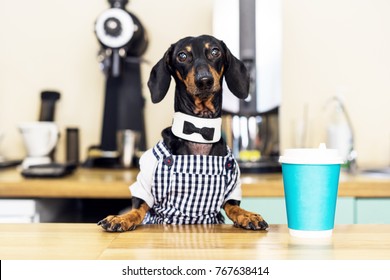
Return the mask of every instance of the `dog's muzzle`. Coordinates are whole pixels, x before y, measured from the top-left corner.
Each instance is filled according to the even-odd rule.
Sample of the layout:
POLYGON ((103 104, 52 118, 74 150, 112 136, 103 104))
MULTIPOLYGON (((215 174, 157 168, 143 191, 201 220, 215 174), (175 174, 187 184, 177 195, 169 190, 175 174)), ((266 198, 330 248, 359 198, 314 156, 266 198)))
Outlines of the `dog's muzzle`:
POLYGON ((202 65, 197 67, 196 66, 195 83, 196 87, 200 90, 210 90, 214 85, 214 78, 210 72, 208 68, 208 66, 202 65))

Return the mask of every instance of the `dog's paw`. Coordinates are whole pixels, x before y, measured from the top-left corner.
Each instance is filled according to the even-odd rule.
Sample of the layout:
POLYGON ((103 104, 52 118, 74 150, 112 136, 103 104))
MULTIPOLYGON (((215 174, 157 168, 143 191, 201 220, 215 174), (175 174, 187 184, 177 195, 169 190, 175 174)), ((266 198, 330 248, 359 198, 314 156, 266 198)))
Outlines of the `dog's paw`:
POLYGON ((133 230, 135 229, 137 225, 132 220, 125 216, 109 216, 104 219, 98 222, 97 225, 101 226, 104 230, 111 232, 121 232, 133 230))
POLYGON ((269 226, 267 222, 263 219, 261 215, 253 213, 243 210, 237 217, 233 224, 237 227, 238 227, 250 230, 264 230, 268 228, 269 226))

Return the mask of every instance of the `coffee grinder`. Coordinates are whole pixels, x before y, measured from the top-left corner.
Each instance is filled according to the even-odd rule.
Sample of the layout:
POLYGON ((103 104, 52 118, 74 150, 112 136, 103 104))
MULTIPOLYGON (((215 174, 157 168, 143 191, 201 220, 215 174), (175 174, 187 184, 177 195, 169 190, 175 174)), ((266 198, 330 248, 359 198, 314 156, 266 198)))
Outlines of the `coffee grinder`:
POLYGON ((142 94, 140 66, 142 61, 141 57, 147 48, 148 42, 145 29, 137 17, 125 9, 129 0, 108 0, 111 6, 109 9, 100 14, 95 23, 95 33, 101 47, 98 56, 100 66, 106 78, 105 91, 104 112, 100 145, 90 147, 88 151, 88 157, 83 166, 90 167, 119 168, 124 167, 120 160, 121 156, 120 146, 123 146, 123 139, 117 135, 128 135, 123 132, 132 132, 140 136, 137 140, 137 145, 140 150, 145 150, 146 146, 145 130, 143 109, 145 103, 142 94))
POLYGON ((223 128, 225 139, 232 150, 240 166, 241 172, 252 172, 261 173, 282 171, 278 162, 279 154, 279 108, 281 101, 281 66, 282 44, 282 13, 281 0, 266 1, 262 0, 215 0, 213 21, 214 35, 225 42, 234 55, 240 58, 245 64, 250 74, 250 86, 248 99, 239 100, 231 94, 226 84, 224 85, 223 108, 224 112, 223 119, 223 128))

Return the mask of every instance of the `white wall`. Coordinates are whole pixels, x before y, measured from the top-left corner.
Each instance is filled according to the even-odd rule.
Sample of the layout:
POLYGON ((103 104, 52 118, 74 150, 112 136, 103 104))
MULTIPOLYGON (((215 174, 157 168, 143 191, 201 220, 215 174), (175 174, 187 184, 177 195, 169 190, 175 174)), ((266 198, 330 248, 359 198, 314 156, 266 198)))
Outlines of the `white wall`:
POLYGON ((324 106, 329 98, 336 94, 342 95, 345 101, 355 129, 356 137, 356 147, 361 165, 390 165, 390 159, 390 16, 390 1, 382 0, 318 0, 314 1, 306 0, 296 0, 292 1, 284 1, 283 90, 282 128, 282 142, 284 146, 294 145, 295 124, 302 118, 304 105, 307 104, 309 119, 307 145, 314 146, 320 141, 324 139, 324 124, 326 111, 324 106))
MULTIPOLYGON (((305 103, 310 117, 306 146, 314 146, 324 138, 324 114, 323 106, 330 97, 340 93, 344 97, 356 130, 357 148, 361 165, 390 165, 390 78, 390 0, 317 0, 284 0, 283 5, 283 90, 281 120, 282 148, 295 146, 296 125, 301 120, 305 103)), ((38 119, 40 92, 45 89, 55 89, 63 94, 57 108, 56 119, 63 134, 67 126, 78 126, 81 133, 81 155, 84 160, 88 145, 99 144, 102 114, 104 78, 99 69, 96 56, 99 47, 93 32, 94 21, 101 12, 108 8, 107 0, 64 1, 34 0, 7 1, 0 0, 0 130, 6 133, 0 147, 1 153, 9 158, 22 158, 25 154, 21 139, 16 127, 18 122, 38 119)), ((148 30, 150 45, 144 58, 151 62, 143 66, 144 94, 147 100, 146 115, 148 146, 152 146, 160 137, 160 130, 170 124, 173 107, 173 88, 166 99, 156 105, 151 104, 146 85, 149 71, 172 43, 185 36, 211 33, 212 0, 131 0, 127 8, 138 16, 148 30)), ((64 159, 64 136, 56 152, 59 160, 64 159)))

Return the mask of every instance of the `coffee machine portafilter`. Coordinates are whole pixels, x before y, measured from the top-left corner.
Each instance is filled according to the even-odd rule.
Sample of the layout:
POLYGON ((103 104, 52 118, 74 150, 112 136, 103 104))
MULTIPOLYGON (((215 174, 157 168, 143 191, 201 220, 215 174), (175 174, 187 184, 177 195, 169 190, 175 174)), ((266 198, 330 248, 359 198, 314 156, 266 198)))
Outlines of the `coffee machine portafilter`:
POLYGON ((140 21, 134 14, 127 11, 125 7, 129 0, 108 0, 111 7, 99 15, 95 23, 95 33, 100 45, 98 56, 100 67, 106 78, 104 108, 101 138, 100 145, 91 146, 88 151, 88 157, 84 164, 85 167, 94 167, 119 168, 124 167, 121 161, 121 148, 124 143, 117 143, 123 140, 121 135, 126 135, 125 131, 134 133, 140 136, 136 146, 141 150, 145 150, 146 146, 146 142, 143 107, 145 102, 142 93, 140 64, 142 63, 142 56, 147 49, 148 43, 146 32, 140 21))

